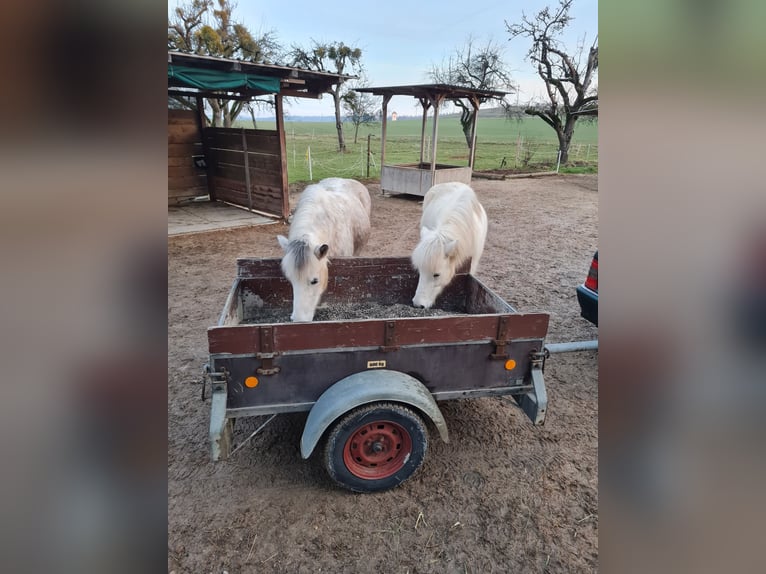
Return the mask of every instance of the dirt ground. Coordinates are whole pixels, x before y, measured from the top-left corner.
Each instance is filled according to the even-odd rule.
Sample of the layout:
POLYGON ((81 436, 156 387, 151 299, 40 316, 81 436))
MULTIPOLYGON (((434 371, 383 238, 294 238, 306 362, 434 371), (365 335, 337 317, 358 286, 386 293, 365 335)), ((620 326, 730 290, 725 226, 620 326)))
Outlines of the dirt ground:
MULTIPOLYGON (((553 355, 546 364, 545 377, 550 402, 544 427, 535 427, 506 397, 440 402, 450 431, 449 445, 432 435, 424 466, 399 488, 379 494, 352 494, 333 485, 314 454, 307 462, 300 458, 299 441, 306 414, 282 415, 227 462, 211 463, 207 436, 210 404, 200 400, 200 372, 206 360, 206 329, 217 321, 235 274, 236 257, 282 255, 275 235, 287 233, 287 225, 277 224, 169 238, 168 475, 168 570, 178 573, 303 572, 470 573, 541 572, 595 572, 598 568, 597 351, 553 355)), ((583 281, 598 240, 598 196, 596 175, 564 175, 552 177, 495 181, 475 179, 473 185, 489 216, 489 234, 478 277, 519 311, 551 313, 548 342, 594 339, 598 330, 580 317, 574 289, 583 281)), ((418 240, 419 198, 382 197, 379 186, 371 183, 373 232, 363 256, 408 255, 418 240)))

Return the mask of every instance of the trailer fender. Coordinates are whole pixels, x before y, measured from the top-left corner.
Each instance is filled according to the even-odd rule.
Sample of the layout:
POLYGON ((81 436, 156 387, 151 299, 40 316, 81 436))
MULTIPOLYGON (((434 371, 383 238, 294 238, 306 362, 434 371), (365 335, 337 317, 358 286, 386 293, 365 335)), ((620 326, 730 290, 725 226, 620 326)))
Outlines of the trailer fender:
POLYGON ((312 453, 324 432, 334 421, 347 412, 359 406, 379 401, 391 401, 406 404, 416 408, 429 417, 436 427, 443 441, 449 442, 448 432, 446 422, 432 395, 420 381, 409 375, 400 372, 380 369, 359 372, 344 378, 334 384, 320 396, 310 411, 301 440, 301 457, 307 459, 312 453))

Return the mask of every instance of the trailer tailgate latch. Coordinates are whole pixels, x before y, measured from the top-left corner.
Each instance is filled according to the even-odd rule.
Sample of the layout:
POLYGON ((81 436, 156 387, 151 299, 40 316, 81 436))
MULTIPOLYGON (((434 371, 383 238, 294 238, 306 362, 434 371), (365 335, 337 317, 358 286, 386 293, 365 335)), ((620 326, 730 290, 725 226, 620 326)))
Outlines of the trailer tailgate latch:
POLYGON ((229 373, 225 367, 220 371, 212 371, 209 364, 205 364, 203 368, 202 383, 202 400, 204 401, 206 398, 205 394, 207 381, 210 381, 211 388, 211 392, 225 392, 229 377, 229 373))
POLYGON ((489 357, 494 360, 503 360, 507 359, 505 347, 508 343, 507 336, 507 330, 508 318, 502 315, 499 319, 497 337, 491 341, 495 348, 494 352, 489 357))
POLYGON ((273 361, 277 353, 257 353, 256 358, 261 360, 261 365, 256 369, 256 373, 262 375, 271 375, 276 374, 280 372, 280 367, 274 365, 273 361))
POLYGON ((274 351, 274 334, 273 329, 269 326, 264 326, 259 329, 260 333, 260 348, 261 352, 256 353, 256 358, 261 360, 261 365, 256 369, 256 373, 262 375, 272 375, 280 372, 280 367, 274 365, 274 358, 279 354, 274 351))
POLYGON ((396 326, 396 321, 385 321, 384 341, 384 345, 380 346, 380 351, 385 352, 394 351, 400 348, 396 343, 396 332, 395 334, 396 326))

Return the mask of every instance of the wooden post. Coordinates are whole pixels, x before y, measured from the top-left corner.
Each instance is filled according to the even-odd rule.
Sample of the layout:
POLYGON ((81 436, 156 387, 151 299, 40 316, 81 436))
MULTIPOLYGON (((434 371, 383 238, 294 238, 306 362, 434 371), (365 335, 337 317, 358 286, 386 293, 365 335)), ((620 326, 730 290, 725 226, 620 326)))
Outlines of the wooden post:
POLYGON ((274 94, 275 104, 276 127, 278 132, 280 145, 281 174, 282 200, 282 216, 286 221, 289 216, 290 212, 288 178, 286 150, 285 131, 283 112, 283 102, 281 94, 274 94))
POLYGON ((387 119, 387 109, 388 103, 392 97, 389 93, 383 96, 382 111, 382 136, 380 160, 381 170, 381 175, 385 164, 385 151, 386 141, 387 119))
POLYGON ((434 109, 434 122, 432 134, 431 167, 430 165, 431 181, 431 187, 435 180, 437 149, 438 123, 439 109, 441 101, 441 95, 436 95, 430 98, 434 109))
POLYGON ((430 104, 426 98, 418 98, 423 108, 423 112, 421 134, 420 159, 421 169, 424 162, 425 132, 426 130, 427 114, 430 104))
POLYGON ((469 165, 473 170, 475 158, 476 137, 478 118, 479 106, 479 102, 477 98, 471 98, 471 102, 474 108, 473 115, 472 123, 471 144, 471 148, 469 151, 469 165))
POLYGON ((248 198, 248 209, 253 210, 252 201, 251 184, 249 168, 249 164, 248 153, 245 129, 243 128, 241 129, 243 152, 244 159, 245 181, 248 198))
POLYGON ((367 140, 367 153, 366 174, 366 178, 369 179, 370 175, 370 152, 371 134, 368 133, 367 140))
POLYGON ((206 175, 209 199, 212 202, 216 201, 216 196, 215 181, 213 173, 213 166, 214 160, 205 136, 206 121, 204 113, 204 99, 197 95, 196 100, 198 114, 197 115, 197 122, 202 144, 206 167, 206 175))

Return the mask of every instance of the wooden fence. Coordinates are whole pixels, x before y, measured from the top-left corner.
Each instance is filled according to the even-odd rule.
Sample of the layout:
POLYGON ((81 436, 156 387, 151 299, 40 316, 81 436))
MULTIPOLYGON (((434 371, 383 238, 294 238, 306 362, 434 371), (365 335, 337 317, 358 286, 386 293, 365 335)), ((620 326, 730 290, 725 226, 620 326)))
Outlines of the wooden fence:
POLYGON ((208 194, 208 187, 204 159, 202 140, 195 111, 168 109, 168 205, 174 205, 184 200, 208 194))
POLYGON ((283 162, 279 132, 275 130, 246 130, 238 128, 205 128, 204 138, 211 164, 211 174, 214 178, 216 199, 239 205, 259 211, 283 217, 289 214, 286 184, 286 167, 283 162))

